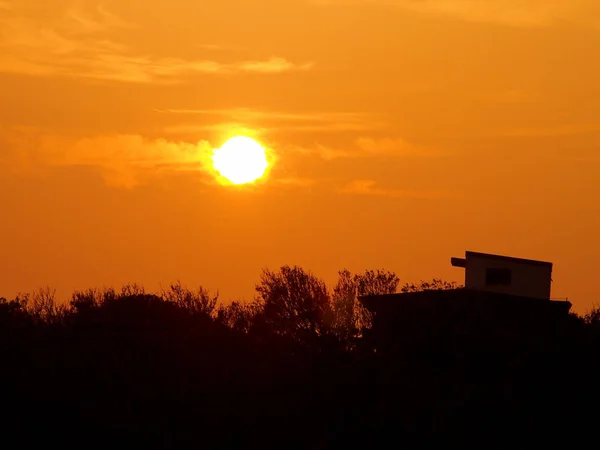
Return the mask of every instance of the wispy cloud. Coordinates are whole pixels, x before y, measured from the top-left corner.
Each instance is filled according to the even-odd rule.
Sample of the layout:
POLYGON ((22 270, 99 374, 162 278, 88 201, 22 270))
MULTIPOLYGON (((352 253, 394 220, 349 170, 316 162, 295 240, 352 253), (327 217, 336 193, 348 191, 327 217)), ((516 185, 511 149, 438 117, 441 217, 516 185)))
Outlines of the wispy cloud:
POLYGON ((255 120, 273 119, 278 120, 303 121, 364 121, 366 117, 364 113, 327 111, 325 112, 321 111, 298 113, 292 113, 288 112, 260 110, 248 108, 212 109, 174 109, 155 109, 156 112, 187 115, 206 115, 225 116, 233 119, 250 121, 255 120))
POLYGON ((203 116, 203 124, 198 124, 198 120, 170 127, 166 131, 170 133, 186 133, 206 130, 215 131, 227 131, 233 129, 259 130, 263 132, 291 131, 300 132, 319 132, 323 133, 344 131, 367 132, 387 128, 388 124, 377 117, 363 113, 343 112, 314 112, 294 113, 275 111, 268 111, 243 108, 234 108, 230 109, 213 110, 197 109, 173 109, 155 110, 159 113, 172 114, 186 116, 203 116))
POLYGON ((296 187, 300 188, 313 186, 319 183, 315 179, 296 177, 289 177, 287 178, 275 178, 271 181, 274 184, 291 187, 296 187))
POLYGON ((439 153, 424 147, 412 144, 401 138, 384 138, 376 139, 368 137, 361 137, 356 142, 357 147, 358 147, 363 155, 395 156, 396 157, 412 157, 435 156, 439 155, 439 153))
MULTIPOLYGON (((124 188, 133 188, 140 185, 152 184, 185 173, 194 174, 202 184, 218 184, 212 164, 213 145, 205 140, 193 142, 146 138, 136 134, 125 134, 103 135, 76 139, 60 135, 50 134, 33 129, 0 129, 0 162, 6 170, 29 174, 60 167, 85 167, 93 169, 100 173, 109 186, 124 188)), ((381 187, 373 180, 361 179, 350 182, 339 188, 328 178, 316 178, 277 169, 277 162, 269 176, 269 185, 290 189, 302 189, 318 185, 342 194, 413 198, 435 198, 446 195, 446 193, 407 190, 381 187)), ((284 158, 285 154, 277 154, 273 160, 284 158)))
POLYGON ((315 3, 323 5, 340 5, 357 4, 362 5, 371 4, 384 5, 423 14, 442 16, 466 21, 494 23, 502 25, 522 27, 545 26, 561 21, 572 21, 593 23, 600 9, 597 0, 311 0, 315 3))
POLYGON ((201 49, 215 51, 224 50, 223 46, 216 44, 199 44, 198 47, 199 48, 201 49))
POLYGON ((1 160, 20 171, 42 170, 49 167, 61 167, 84 166, 97 169, 109 185, 129 188, 152 181, 170 174, 185 172, 195 172, 200 175, 212 173, 211 159, 214 149, 208 141, 200 141, 195 143, 170 141, 162 139, 147 139, 139 135, 112 135, 75 139, 62 136, 37 133, 32 130, 4 130, 0 138, 13 150, 3 152, 1 160))
POLYGON ((340 193, 349 195, 372 196, 399 198, 428 199, 436 199, 448 197, 449 193, 445 192, 431 191, 419 191, 399 189, 378 187, 375 180, 361 179, 359 180, 355 180, 342 187, 337 191, 340 193))
POLYGON ((250 72, 263 73, 280 73, 298 70, 308 70, 313 67, 314 63, 310 62, 301 64, 295 64, 283 58, 274 56, 269 59, 264 61, 253 61, 243 62, 237 65, 238 70, 250 72))
POLYGON ((141 53, 124 44, 110 39, 105 35, 108 30, 119 28, 131 28, 135 26, 103 8, 99 7, 92 11, 71 10, 66 13, 64 19, 55 23, 42 23, 18 11, 0 9, 0 72, 14 73, 37 76, 58 76, 141 83, 174 83, 196 74, 226 74, 245 73, 277 74, 290 71, 311 69, 313 63, 296 64, 276 55, 263 60, 225 62, 208 59, 197 59, 193 60, 176 57, 162 57, 141 53))
POLYGON ((355 143, 346 147, 335 147, 316 143, 312 146, 292 147, 291 150, 305 155, 317 155, 323 159, 328 160, 333 160, 343 158, 393 157, 391 158, 424 157, 439 156, 441 153, 425 147, 415 145, 407 142, 401 138, 379 138, 361 137, 355 141, 355 143))
POLYGON ((503 136, 514 137, 547 137, 570 136, 585 134, 596 134, 600 132, 600 122, 595 123, 575 124, 562 124, 553 126, 545 127, 513 128, 499 133, 503 136))
MULTIPOLYGON (((132 189, 140 186, 160 183, 171 178, 191 173, 202 185, 219 185, 218 177, 212 163, 214 148, 210 142, 203 140, 196 142, 174 141, 163 139, 149 139, 137 134, 125 135, 121 134, 105 135, 76 139, 60 135, 50 134, 29 128, 0 128, 0 165, 6 172, 29 176, 43 174, 52 169, 61 168, 85 167, 94 170, 101 175, 108 186, 127 189, 132 189)), ((292 174, 275 171, 268 174, 268 184, 279 188, 292 189, 301 189, 322 184, 323 180, 292 174)))
MULTIPOLYGON (((129 189, 142 185, 154 184, 174 176, 185 174, 193 174, 202 184, 213 185, 219 184, 212 161, 215 146, 205 140, 194 142, 163 139, 152 139, 136 134, 116 134, 77 138, 54 134, 27 127, 0 127, 0 164, 6 171, 28 175, 44 173, 49 169, 63 167, 86 167, 97 171, 109 186, 129 189)), ((319 184, 323 181, 296 174, 281 173, 277 170, 269 174, 269 184, 289 189, 304 188, 319 184)), ((272 155, 271 162, 275 161, 278 156, 272 155)))
POLYGON ((73 7, 66 12, 66 19, 72 22, 71 31, 80 31, 84 33, 93 33, 106 31, 112 29, 135 29, 139 28, 136 24, 127 21, 115 14, 109 11, 100 4, 94 10, 88 11, 78 8, 73 7))

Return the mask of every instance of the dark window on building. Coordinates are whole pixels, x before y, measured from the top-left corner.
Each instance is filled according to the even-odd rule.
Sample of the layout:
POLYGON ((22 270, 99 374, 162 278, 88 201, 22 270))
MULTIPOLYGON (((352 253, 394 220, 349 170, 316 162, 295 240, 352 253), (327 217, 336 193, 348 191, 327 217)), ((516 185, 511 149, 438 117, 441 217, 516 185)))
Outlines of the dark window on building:
POLYGON ((500 268, 487 268, 486 271, 486 285, 491 286, 506 286, 511 285, 512 277, 512 272, 510 269, 500 268))

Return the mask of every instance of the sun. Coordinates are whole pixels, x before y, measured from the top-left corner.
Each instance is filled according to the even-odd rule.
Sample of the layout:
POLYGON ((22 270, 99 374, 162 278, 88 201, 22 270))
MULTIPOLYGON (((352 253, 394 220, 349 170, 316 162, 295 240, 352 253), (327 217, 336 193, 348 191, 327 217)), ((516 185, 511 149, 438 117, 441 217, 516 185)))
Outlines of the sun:
POLYGON ((258 142, 251 138, 242 136, 230 138, 220 149, 214 150, 213 157, 213 165, 216 171, 233 184, 240 185, 254 182, 263 176, 269 164, 268 163, 265 150, 258 142))

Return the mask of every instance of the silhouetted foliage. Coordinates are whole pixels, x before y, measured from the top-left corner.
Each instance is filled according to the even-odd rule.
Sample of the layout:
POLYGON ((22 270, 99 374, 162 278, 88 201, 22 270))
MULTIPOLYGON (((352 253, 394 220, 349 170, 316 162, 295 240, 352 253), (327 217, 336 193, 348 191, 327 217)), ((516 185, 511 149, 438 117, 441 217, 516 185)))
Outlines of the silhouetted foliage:
POLYGON ((259 302, 263 305, 265 318, 276 333, 289 336, 297 340, 303 341, 308 338, 328 333, 331 327, 333 317, 328 289, 324 282, 312 274, 299 267, 283 266, 277 273, 267 270, 263 271, 260 282, 256 287, 259 302))
POLYGON ((20 294, 15 301, 20 304, 24 311, 37 320, 49 323, 55 323, 60 322, 64 319, 68 312, 67 305, 57 302, 55 296, 57 291, 48 287, 37 289, 31 294, 20 294))
MULTIPOLYGON (((569 448, 579 448, 578 436, 587 439, 596 422, 595 410, 600 399, 595 388, 600 371, 600 313, 597 307, 581 318, 573 313, 561 322, 523 324, 529 335, 497 334, 494 319, 481 325, 477 335, 464 334, 463 322, 426 334, 435 328, 406 322, 410 352, 404 348, 395 353, 375 352, 364 335, 368 333, 372 318, 357 300, 360 295, 397 293, 400 281, 395 273, 379 270, 355 274, 342 270, 332 290, 315 275, 298 267, 285 266, 276 271, 263 271, 254 301, 218 304, 218 296, 201 287, 193 291, 178 282, 154 295, 138 285, 128 285, 120 289, 92 289, 75 292, 68 303, 58 301, 54 290, 47 288, 9 300, 0 297, 0 380, 5 418, 1 426, 3 440, 25 448, 55 447, 76 449, 119 447, 152 449, 243 448, 273 449, 362 448, 535 448, 568 439, 569 448)), ((457 284, 436 280, 400 286, 401 293, 458 288, 457 284)), ((433 313, 425 318, 433 324, 448 322, 433 313)), ((470 326, 478 320, 475 314, 467 317, 470 326)))
POLYGON ((193 314, 199 314, 208 316, 212 316, 215 311, 218 300, 218 294, 212 296, 209 291, 201 287, 195 292, 190 290, 179 282, 174 284, 171 284, 169 289, 162 292, 162 297, 165 301, 170 302, 193 314))
POLYGON ((117 294, 114 289, 110 288, 105 290, 91 289, 84 291, 76 291, 72 296, 70 304, 75 312, 83 314, 101 306, 108 301, 116 300, 117 294))
POLYGON ((366 295, 391 294, 397 291, 399 280, 395 273, 382 270, 368 270, 361 274, 352 275, 350 271, 344 270, 339 272, 338 281, 333 291, 332 301, 335 314, 334 327, 338 336, 344 341, 348 341, 360 336, 367 329, 371 327, 372 315, 364 306, 358 302, 358 297, 366 295))
POLYGON ((583 320, 584 320, 586 324, 596 327, 600 326, 600 307, 594 305, 594 307, 588 312, 583 316, 583 320))
POLYGON ((403 285, 400 291, 403 293, 418 292, 434 290, 442 290, 457 289, 463 287, 454 282, 450 282, 435 278, 430 281, 422 281, 416 284, 412 283, 403 285))
POLYGON ((245 333, 250 332, 258 317, 263 311, 263 307, 259 302, 243 303, 235 301, 228 305, 220 305, 217 311, 216 316, 217 320, 234 330, 245 333))

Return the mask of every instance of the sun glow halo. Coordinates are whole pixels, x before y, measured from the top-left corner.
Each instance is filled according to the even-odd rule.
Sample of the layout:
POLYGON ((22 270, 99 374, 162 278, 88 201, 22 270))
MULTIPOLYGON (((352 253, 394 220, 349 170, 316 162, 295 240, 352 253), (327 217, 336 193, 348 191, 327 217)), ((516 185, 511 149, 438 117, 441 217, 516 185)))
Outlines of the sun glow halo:
POLYGON ((212 157, 215 170, 232 183, 237 185, 251 183, 263 176, 268 166, 265 149, 258 142, 253 139, 248 137, 239 136, 230 139, 219 149, 215 150, 212 157))

